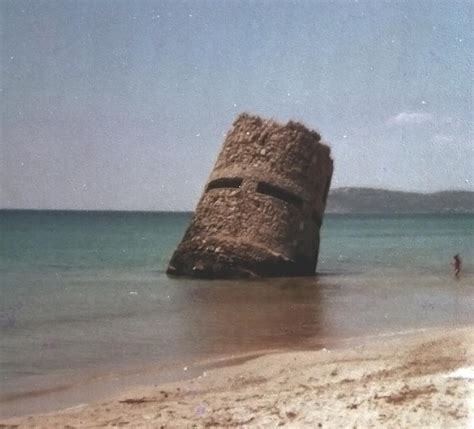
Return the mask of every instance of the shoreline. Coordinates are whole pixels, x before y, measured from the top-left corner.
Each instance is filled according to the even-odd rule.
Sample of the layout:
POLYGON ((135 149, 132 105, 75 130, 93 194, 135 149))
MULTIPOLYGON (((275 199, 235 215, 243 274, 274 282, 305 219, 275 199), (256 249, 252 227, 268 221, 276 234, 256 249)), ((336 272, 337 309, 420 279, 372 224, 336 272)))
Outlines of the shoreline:
POLYGON ((77 427, 104 426, 159 427, 212 427, 249 426, 270 427, 290 425, 300 427, 358 427, 370 425, 380 427, 428 426, 432 427, 463 426, 469 421, 474 425, 474 381, 450 375, 463 368, 467 374, 474 365, 474 325, 454 328, 424 328, 414 331, 404 331, 387 334, 348 338, 335 349, 295 351, 269 350, 257 353, 198 362, 186 371, 186 378, 142 387, 124 387, 100 400, 47 413, 3 419, 2 424, 23 427, 63 427, 67 424, 77 427))
POLYGON ((100 402, 116 396, 118 392, 126 391, 140 386, 161 385, 178 382, 183 382, 198 377, 204 372, 226 367, 231 367, 266 355, 305 352, 313 352, 329 349, 333 351, 348 350, 358 346, 362 343, 376 342, 421 334, 428 330, 452 330, 452 326, 443 325, 430 328, 418 328, 343 337, 308 339, 298 346, 290 345, 273 348, 256 349, 226 354, 196 357, 192 359, 185 359, 172 365, 168 363, 163 365, 148 363, 136 362, 120 366, 97 369, 85 369, 75 373, 58 373, 34 377, 27 385, 42 386, 35 389, 21 388, 10 392, 0 393, 0 419, 20 418, 25 416, 47 414, 78 406, 79 404, 100 402))
MULTIPOLYGON (((95 403, 106 400, 122 392, 141 386, 155 386, 178 382, 184 382, 198 377, 202 372, 240 364, 258 357, 274 353, 281 353, 285 351, 281 349, 270 349, 266 350, 242 352, 243 353, 205 358, 189 363, 182 364, 158 366, 150 364, 141 366, 137 364, 113 369, 106 372, 98 373, 94 371, 85 377, 74 374, 74 381, 67 384, 53 384, 34 390, 18 390, 14 392, 0 394, 0 421, 6 419, 27 417, 33 415, 40 415, 49 414, 76 407, 84 403, 95 403), (29 412, 23 409, 28 408, 29 412)), ((53 379, 59 379, 60 375, 55 375, 53 379)))

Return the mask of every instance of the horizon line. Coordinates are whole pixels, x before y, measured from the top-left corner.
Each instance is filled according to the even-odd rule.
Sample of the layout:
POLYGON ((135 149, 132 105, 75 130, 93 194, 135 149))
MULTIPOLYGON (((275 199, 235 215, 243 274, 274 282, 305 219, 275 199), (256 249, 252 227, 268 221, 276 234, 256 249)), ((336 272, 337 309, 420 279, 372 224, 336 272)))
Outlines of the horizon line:
MULTIPOLYGON (((0 207, 0 211, 4 212, 7 211, 40 211, 73 212, 116 212, 118 213, 122 212, 133 213, 193 213, 194 209, 133 209, 101 208, 45 208, 11 207, 0 207)), ((415 194, 420 195, 431 195, 445 193, 460 193, 458 192, 474 194, 474 191, 461 189, 444 190, 431 192, 422 192, 410 191, 396 190, 384 188, 358 187, 343 186, 345 187, 340 187, 330 190, 329 195, 334 192, 340 190, 355 190, 378 191, 393 193, 415 194)))

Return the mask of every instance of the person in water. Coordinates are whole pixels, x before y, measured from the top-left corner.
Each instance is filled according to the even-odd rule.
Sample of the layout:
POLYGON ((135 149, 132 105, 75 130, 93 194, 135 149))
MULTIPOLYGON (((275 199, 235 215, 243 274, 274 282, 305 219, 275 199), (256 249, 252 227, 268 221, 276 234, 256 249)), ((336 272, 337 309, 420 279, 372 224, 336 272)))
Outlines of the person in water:
POLYGON ((461 270, 461 268, 462 262, 459 254, 455 254, 457 255, 454 255, 452 265, 454 269, 454 273, 455 277, 459 277, 461 270))

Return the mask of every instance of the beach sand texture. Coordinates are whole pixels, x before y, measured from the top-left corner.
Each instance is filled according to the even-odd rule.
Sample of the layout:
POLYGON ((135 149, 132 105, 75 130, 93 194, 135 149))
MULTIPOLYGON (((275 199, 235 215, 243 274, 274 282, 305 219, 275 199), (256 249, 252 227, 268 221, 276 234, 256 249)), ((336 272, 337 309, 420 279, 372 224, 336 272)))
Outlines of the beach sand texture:
POLYGON ((2 422, 1 428, 91 428, 95 427, 172 428, 290 427, 327 428, 421 428, 474 427, 474 327, 425 330, 391 336, 352 339, 342 349, 277 353, 273 353, 229 367, 204 372, 195 379, 150 387, 135 388, 105 402, 85 405, 49 414, 9 419, 2 422))

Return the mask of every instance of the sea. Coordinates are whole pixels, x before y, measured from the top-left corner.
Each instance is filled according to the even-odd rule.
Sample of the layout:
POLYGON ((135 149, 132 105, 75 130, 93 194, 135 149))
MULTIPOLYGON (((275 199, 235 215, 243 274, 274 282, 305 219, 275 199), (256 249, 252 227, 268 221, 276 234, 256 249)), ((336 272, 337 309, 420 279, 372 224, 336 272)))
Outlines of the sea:
POLYGON ((277 350, 312 350, 337 347, 349 340, 396 335, 401 332, 474 324, 474 215, 450 214, 357 215, 353 214, 326 214, 321 232, 321 244, 317 273, 315 277, 248 280, 200 280, 169 278, 165 272, 169 260, 191 218, 191 213, 157 212, 4 211, 0 212, 0 381, 0 411, 2 417, 41 412, 85 402, 125 386, 191 377, 200 374, 204 363, 225 363, 244 355, 250 356, 277 350), (460 278, 454 278, 451 260, 455 253, 461 254, 463 266, 460 278))

